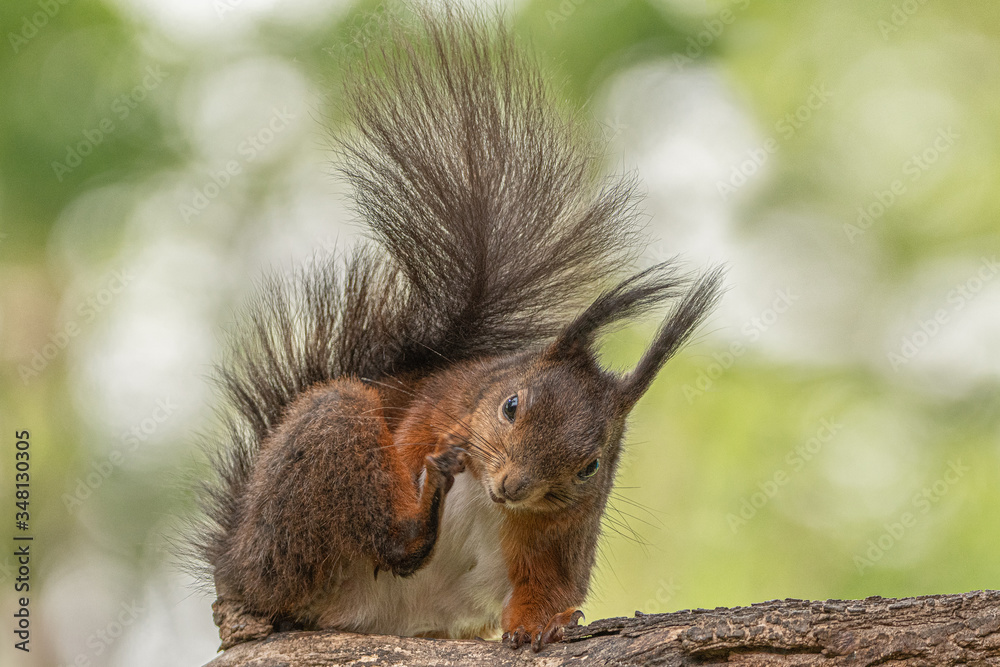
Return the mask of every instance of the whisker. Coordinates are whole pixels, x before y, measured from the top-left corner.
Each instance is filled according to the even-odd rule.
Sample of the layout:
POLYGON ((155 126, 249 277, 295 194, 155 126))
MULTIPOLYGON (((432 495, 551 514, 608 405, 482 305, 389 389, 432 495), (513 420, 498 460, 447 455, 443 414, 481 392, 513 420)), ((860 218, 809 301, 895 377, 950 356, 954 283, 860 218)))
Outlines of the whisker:
MULTIPOLYGON (((360 420, 378 420, 382 418, 377 415, 362 414, 346 416, 342 419, 353 421, 360 420)), ((394 446, 398 447, 411 446, 435 446, 436 443, 394 443, 391 445, 384 445, 381 447, 385 448, 394 446)), ((469 442, 469 448, 482 454, 486 457, 492 459, 492 452, 485 450, 481 447, 473 442, 469 442)), ((371 413, 391 409, 403 410, 406 408, 396 408, 392 406, 384 406, 379 408, 373 408, 364 412, 371 413)))
POLYGON ((638 532, 633 528, 627 519, 632 518, 648 525, 653 528, 658 528, 656 526, 637 518, 615 506, 613 503, 609 503, 607 507, 618 515, 616 519, 610 512, 606 512, 604 518, 609 521, 616 522, 631 533, 636 543, 649 546, 649 543, 642 539, 638 532))
POLYGON ((651 514, 651 515, 664 514, 664 512, 653 508, 628 497, 622 494, 618 493, 619 488, 617 487, 611 490, 611 495, 614 499, 623 501, 637 508, 642 509, 651 514))
POLYGON ((628 523, 615 518, 609 514, 605 514, 603 521, 610 529, 621 537, 639 546, 646 548, 652 545, 645 540, 635 531, 631 527, 628 523))
POLYGON ((663 526, 662 521, 657 525, 643 519, 610 504, 608 505, 621 516, 629 518, 655 529, 662 528, 663 526))
POLYGON ((454 362, 446 356, 437 350, 429 346, 422 342, 417 340, 413 336, 408 336, 409 340, 430 352, 436 355, 442 359, 452 365, 454 362))
MULTIPOLYGON (((495 464, 499 463, 500 459, 493 450, 492 444, 464 421, 456 417, 436 404, 428 403, 431 407, 439 412, 453 422, 459 424, 468 432, 470 436, 477 438, 483 446, 474 446, 473 449, 495 464)), ((361 378, 362 381, 380 386, 403 393, 416 398, 419 394, 402 386, 402 381, 396 380, 400 384, 395 385, 368 378, 361 378)))

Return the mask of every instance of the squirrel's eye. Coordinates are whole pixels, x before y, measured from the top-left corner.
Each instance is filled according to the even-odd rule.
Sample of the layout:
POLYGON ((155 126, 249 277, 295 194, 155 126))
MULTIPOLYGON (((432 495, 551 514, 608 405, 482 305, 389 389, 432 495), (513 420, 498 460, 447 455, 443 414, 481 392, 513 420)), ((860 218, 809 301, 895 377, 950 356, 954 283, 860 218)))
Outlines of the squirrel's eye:
POLYGON ((578 473, 578 477, 582 479, 586 479, 591 477, 596 474, 599 468, 600 464, 598 459, 595 459, 582 470, 578 473))
POLYGON ((516 412, 518 404, 518 395, 513 395, 504 402, 501 407, 501 412, 504 418, 511 422, 515 421, 516 412))

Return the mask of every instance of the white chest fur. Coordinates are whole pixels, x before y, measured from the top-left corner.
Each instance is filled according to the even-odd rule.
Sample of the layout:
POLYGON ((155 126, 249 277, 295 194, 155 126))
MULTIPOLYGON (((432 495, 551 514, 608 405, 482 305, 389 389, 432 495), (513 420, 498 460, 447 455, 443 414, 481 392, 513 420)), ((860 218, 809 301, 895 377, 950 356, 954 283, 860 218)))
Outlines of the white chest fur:
POLYGON ((400 578, 384 571, 375 579, 368 565, 347 574, 333 600, 321 612, 320 625, 344 630, 380 634, 445 636, 455 638, 487 637, 498 633, 502 605, 512 590, 499 543, 500 515, 494 504, 469 472, 457 476, 446 498, 444 515, 435 549, 427 565, 409 578, 400 578))

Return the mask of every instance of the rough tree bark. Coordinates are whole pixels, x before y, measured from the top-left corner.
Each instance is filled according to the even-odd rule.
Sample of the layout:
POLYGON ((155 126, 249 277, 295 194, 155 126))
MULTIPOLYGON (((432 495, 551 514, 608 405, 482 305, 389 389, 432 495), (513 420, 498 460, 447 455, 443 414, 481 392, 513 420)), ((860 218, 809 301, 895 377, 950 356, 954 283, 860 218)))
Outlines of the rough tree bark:
POLYGON ((876 665, 936 667, 1000 665, 1000 591, 981 591, 962 594, 896 599, 873 597, 857 601, 774 601, 730 609, 700 610, 599 620, 587 626, 569 629, 565 641, 547 647, 537 654, 526 648, 515 651, 496 642, 436 640, 330 632, 288 632, 237 645, 209 663, 209 667, 327 667, 337 665, 437 665, 441 666, 600 665, 660 665, 821 666, 871 667, 876 665))

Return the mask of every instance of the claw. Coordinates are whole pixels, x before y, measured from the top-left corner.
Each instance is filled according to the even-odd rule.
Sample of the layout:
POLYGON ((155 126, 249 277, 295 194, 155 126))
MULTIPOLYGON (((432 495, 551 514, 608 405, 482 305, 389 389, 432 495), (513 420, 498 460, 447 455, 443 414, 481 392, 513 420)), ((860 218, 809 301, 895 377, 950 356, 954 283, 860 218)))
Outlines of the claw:
POLYGON ((566 627, 575 627, 585 615, 579 610, 572 607, 552 616, 544 627, 540 624, 533 626, 531 632, 527 631, 523 625, 519 626, 514 630, 505 632, 502 638, 503 642, 515 649, 526 644, 530 644, 534 652, 538 652, 546 645, 561 641, 564 637, 566 627))
POLYGON ((564 626, 557 626, 559 627, 549 628, 540 636, 540 642, 544 644, 553 643, 560 641, 564 638, 564 626))
POLYGON ((465 471, 466 467, 466 460, 468 453, 466 450, 459 447, 455 447, 456 455, 456 466, 455 464, 454 474, 458 474, 465 471))
POLYGON ((517 649, 524 645, 532 643, 532 636, 527 632, 523 626, 520 626, 512 632, 505 632, 503 636, 503 641, 513 649, 517 649))
POLYGON ((584 614, 580 610, 571 608, 553 616, 546 625, 541 634, 539 646, 556 642, 561 641, 564 637, 566 627, 573 627, 578 625, 578 621, 584 618, 584 614))
POLYGON ((443 478, 443 489, 446 494, 451 489, 454 483, 454 476, 465 471, 466 466, 465 451, 457 447, 447 447, 432 455, 428 455, 425 460, 425 465, 429 471, 432 468, 438 472, 443 478))

